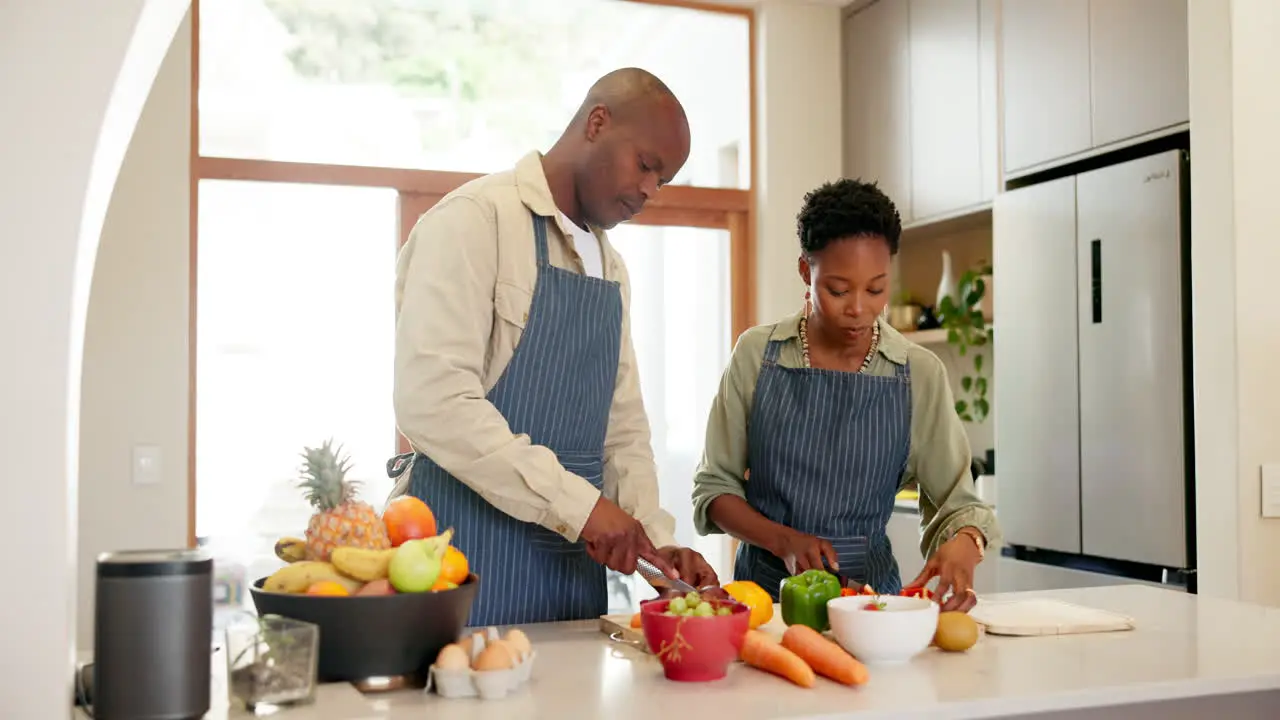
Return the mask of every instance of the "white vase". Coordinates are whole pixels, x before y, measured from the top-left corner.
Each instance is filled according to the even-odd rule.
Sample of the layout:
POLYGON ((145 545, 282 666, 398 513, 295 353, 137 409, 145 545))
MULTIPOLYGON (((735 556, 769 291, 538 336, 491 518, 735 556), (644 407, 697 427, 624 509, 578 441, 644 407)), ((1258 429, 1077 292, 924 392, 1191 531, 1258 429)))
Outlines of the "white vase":
POLYGON ((935 311, 941 308, 943 299, 948 296, 953 296, 953 303, 954 298, 956 283, 953 273, 951 257, 949 251, 942 251, 942 271, 937 291, 935 311))

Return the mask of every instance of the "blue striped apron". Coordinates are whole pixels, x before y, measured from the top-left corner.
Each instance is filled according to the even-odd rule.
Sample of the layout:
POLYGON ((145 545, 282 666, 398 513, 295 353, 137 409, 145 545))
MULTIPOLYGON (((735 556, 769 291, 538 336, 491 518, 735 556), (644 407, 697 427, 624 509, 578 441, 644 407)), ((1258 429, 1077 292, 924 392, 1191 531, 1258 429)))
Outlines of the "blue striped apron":
MULTIPOLYGON (((776 523, 829 540, 837 554, 842 574, 867 583, 881 593, 898 593, 902 582, 886 531, 909 452, 911 417, 910 365, 895 365, 895 375, 886 377, 824 369, 783 367, 777 363, 782 340, 771 340, 766 347, 755 394, 748 433, 750 477, 745 486, 748 504, 776 523)), ((742 542, 735 557, 735 579, 752 580, 768 591, 777 602, 781 581, 790 575, 781 559, 758 547, 742 542)))
MULTIPOLYGON (((551 449, 564 468, 603 489, 603 450, 618 367, 621 337, 622 303, 619 284, 553 266, 549 261, 545 217, 533 215, 538 274, 526 325, 510 362, 487 397, 507 421, 513 434, 527 434, 533 443, 551 449)), ((584 542, 569 543, 562 536, 533 523, 521 522, 499 510, 421 453, 414 456, 409 493, 425 501, 433 509, 439 528, 455 527, 455 546, 468 557, 471 569, 482 579, 468 625, 480 626, 591 619, 607 613, 606 569, 587 555, 584 542)), ((388 474, 403 472, 405 455, 388 462, 388 474)))

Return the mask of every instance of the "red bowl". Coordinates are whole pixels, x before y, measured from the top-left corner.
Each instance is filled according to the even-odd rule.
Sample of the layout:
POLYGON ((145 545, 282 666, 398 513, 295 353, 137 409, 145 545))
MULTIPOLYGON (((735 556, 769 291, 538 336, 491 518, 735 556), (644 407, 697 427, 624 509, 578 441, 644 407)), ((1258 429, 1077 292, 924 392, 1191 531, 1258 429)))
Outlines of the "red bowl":
POLYGON ((661 661, 666 678, 677 681, 697 682, 717 680, 726 676, 729 665, 738 658, 749 627, 750 609, 737 601, 709 599, 715 608, 726 606, 732 609, 731 615, 703 617, 669 616, 664 615, 670 600, 662 599, 641 603, 641 623, 644 635, 650 649, 661 661))

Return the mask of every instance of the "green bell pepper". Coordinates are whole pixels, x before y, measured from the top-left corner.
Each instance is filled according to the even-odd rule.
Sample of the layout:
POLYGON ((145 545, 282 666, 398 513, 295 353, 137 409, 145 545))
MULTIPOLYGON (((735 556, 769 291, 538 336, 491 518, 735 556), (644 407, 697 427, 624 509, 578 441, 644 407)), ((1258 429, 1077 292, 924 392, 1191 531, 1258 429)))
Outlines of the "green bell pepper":
POLYGON ((827 604, 828 600, 839 597, 841 592, 841 584, 837 576, 827 571, 815 568, 783 580, 780 590, 782 616, 785 624, 789 626, 795 624, 805 625, 819 632, 825 632, 829 627, 827 604))

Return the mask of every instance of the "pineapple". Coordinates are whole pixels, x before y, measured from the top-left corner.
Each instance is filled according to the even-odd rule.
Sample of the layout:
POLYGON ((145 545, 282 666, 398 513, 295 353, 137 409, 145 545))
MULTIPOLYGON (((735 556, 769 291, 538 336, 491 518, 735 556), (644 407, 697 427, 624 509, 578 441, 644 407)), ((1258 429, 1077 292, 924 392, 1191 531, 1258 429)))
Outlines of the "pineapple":
POLYGON ((392 546, 382 520, 372 506, 355 498, 359 482, 345 478, 350 468, 350 459, 341 455, 341 446, 333 449, 332 440, 328 440, 319 448, 305 448, 301 454, 305 461, 301 469, 302 477, 297 487, 304 490, 308 501, 316 511, 312 516, 305 534, 306 544, 306 560, 328 561, 333 548, 344 546, 373 549, 386 549, 392 546))

